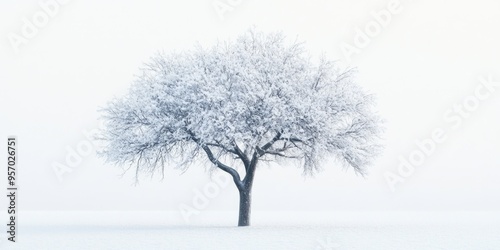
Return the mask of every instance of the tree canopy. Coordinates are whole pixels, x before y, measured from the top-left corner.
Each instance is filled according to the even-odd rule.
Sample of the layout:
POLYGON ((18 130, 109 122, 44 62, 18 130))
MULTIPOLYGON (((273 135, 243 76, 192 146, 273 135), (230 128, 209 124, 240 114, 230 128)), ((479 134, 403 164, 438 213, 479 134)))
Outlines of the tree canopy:
POLYGON ((110 102, 102 111, 107 128, 101 133, 105 143, 103 154, 108 161, 118 164, 130 163, 137 170, 152 173, 163 170, 166 165, 173 165, 185 169, 194 161, 207 158, 212 165, 231 174, 236 181, 242 181, 236 168, 243 165, 248 175, 252 161, 279 159, 298 162, 305 173, 313 173, 325 164, 324 157, 333 156, 346 167, 351 167, 357 172, 363 174, 379 151, 380 118, 373 110, 373 96, 366 93, 354 80, 354 69, 342 70, 335 62, 324 59, 313 61, 306 52, 304 43, 288 42, 282 33, 265 33, 249 30, 234 41, 217 44, 209 48, 198 47, 181 53, 159 53, 146 63, 127 94, 110 102))

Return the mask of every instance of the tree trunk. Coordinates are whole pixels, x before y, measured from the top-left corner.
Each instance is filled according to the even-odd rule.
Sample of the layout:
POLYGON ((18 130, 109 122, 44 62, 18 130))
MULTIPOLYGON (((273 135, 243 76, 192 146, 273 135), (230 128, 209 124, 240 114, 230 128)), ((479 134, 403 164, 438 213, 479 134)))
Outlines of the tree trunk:
POLYGON ((248 166, 246 175, 243 181, 243 185, 239 187, 240 198, 239 213, 239 220, 238 225, 239 227, 244 226, 250 226, 251 206, 251 195, 255 173, 256 167, 258 160, 258 156, 256 152, 253 156, 249 166, 248 166))
POLYGON ((238 226, 249 226, 250 224, 251 204, 251 188, 244 188, 246 189, 240 191, 240 198, 239 213, 239 217, 238 226))

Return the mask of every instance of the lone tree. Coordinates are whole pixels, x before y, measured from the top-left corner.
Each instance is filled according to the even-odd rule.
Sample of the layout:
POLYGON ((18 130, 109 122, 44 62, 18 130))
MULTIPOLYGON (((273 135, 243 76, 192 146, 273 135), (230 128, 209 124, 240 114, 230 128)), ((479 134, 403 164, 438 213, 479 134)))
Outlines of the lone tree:
POLYGON ((262 161, 285 160, 279 163, 298 163, 306 175, 315 173, 321 166, 326 156, 333 156, 343 165, 363 174, 379 150, 380 119, 372 110, 373 100, 353 81, 352 70, 341 70, 331 61, 323 59, 316 63, 310 60, 301 43, 288 43, 281 33, 263 33, 250 30, 234 41, 216 45, 208 49, 199 47, 182 53, 156 55, 144 67, 126 96, 111 101, 103 111, 106 127, 101 134, 106 146, 102 152, 107 161, 117 164, 129 164, 136 169, 136 177, 142 170, 151 174, 159 172, 163 174, 164 167, 173 165, 185 170, 193 161, 208 160, 211 166, 226 172, 231 176, 239 192, 239 226, 250 226, 250 216, 252 185, 257 167, 262 161))

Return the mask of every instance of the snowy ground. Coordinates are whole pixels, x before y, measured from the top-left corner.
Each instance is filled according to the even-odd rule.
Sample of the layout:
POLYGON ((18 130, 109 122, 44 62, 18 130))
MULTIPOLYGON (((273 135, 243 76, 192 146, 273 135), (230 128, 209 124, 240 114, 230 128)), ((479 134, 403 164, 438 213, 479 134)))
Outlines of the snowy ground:
POLYGON ((234 226, 237 218, 235 212, 219 213, 204 211, 202 218, 186 224, 177 212, 24 212, 20 214, 18 237, 18 243, 12 244, 3 237, 0 242, 0 249, 130 249, 306 249, 358 249, 362 250, 371 249, 451 249, 455 250, 466 249, 500 249, 500 212, 435 212, 431 213, 413 212, 269 212, 253 212, 253 226, 246 228, 238 228, 234 226))

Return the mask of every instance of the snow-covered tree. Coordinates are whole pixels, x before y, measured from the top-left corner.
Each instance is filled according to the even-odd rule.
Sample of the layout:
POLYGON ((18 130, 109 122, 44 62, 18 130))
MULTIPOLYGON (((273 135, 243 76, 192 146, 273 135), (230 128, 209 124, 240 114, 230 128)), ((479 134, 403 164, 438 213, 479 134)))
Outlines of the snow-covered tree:
POLYGON ((128 94, 109 103, 103 111, 106 128, 101 132, 105 145, 102 155, 110 162, 117 164, 131 164, 138 174, 144 171, 152 174, 163 171, 165 166, 175 166, 186 170, 194 161, 207 160, 207 164, 230 174, 240 194, 239 226, 248 226, 250 222, 251 191, 256 169, 260 162, 280 160, 280 164, 298 163, 305 173, 312 174, 325 164, 325 157, 334 156, 342 166, 351 167, 357 172, 363 174, 379 150, 380 118, 372 111, 373 97, 365 93, 353 80, 353 71, 340 69, 334 62, 322 59, 314 63, 306 53, 302 43, 289 43, 281 33, 265 33, 249 30, 235 41, 219 44, 209 48, 198 48, 181 53, 156 55, 141 69, 142 73, 133 84, 128 94))

